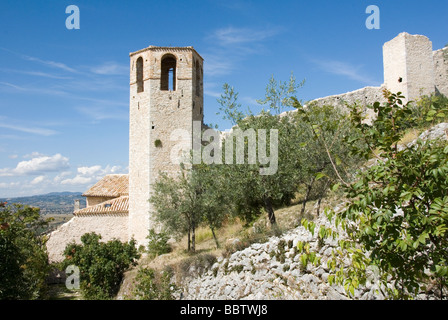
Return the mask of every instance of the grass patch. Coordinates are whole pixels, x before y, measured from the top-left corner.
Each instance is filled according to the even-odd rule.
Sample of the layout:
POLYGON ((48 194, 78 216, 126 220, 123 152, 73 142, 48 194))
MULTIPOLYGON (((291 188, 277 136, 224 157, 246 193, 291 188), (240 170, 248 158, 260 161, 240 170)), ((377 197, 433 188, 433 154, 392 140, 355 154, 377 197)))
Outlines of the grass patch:
POLYGON ((414 128, 413 128, 406 130, 406 131, 401 140, 400 139, 400 144, 402 145, 406 145, 416 139, 417 139, 421 131, 414 128))
POLYGON ((198 244, 205 241, 212 240, 213 240, 213 235, 210 228, 203 226, 202 226, 198 228, 195 233, 196 235, 196 244, 198 244))

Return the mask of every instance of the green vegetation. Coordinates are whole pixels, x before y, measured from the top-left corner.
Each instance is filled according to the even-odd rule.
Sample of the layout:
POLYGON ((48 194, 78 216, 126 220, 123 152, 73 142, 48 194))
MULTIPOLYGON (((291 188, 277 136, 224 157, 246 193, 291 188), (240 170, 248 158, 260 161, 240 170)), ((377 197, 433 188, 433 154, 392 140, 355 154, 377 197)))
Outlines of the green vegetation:
MULTIPOLYGON (((346 198, 350 200, 346 208, 337 214, 331 210, 326 214, 349 235, 349 240, 340 240, 340 248, 335 251, 335 259, 328 262, 334 273, 329 279, 330 283, 335 282, 345 286, 347 292, 353 295, 354 289, 366 282, 366 271, 368 267, 378 270, 381 277, 383 293, 389 298, 413 298, 431 278, 438 283, 442 293, 447 284, 448 269, 446 248, 448 243, 448 197, 446 193, 448 189, 448 147, 445 141, 418 141, 414 147, 398 148, 398 144, 410 119, 415 120, 415 111, 410 104, 403 104, 401 95, 385 92, 388 102, 383 105, 376 103, 372 106, 377 116, 372 125, 363 124, 361 114, 356 105, 351 108, 351 119, 361 133, 356 139, 362 141, 359 148, 355 143, 352 151, 366 158, 374 156, 377 162, 359 172, 356 178, 349 184, 343 186, 346 198), (346 255, 352 258, 351 266, 338 266, 336 260, 341 259, 346 255)), ((434 113, 432 107, 422 114, 424 121, 430 121, 447 107, 446 103, 434 113)), ((330 231, 327 236, 335 236, 330 231)))
POLYGON ((214 168, 202 165, 197 165, 194 170, 188 170, 182 167, 178 176, 174 178, 162 173, 159 179, 154 186, 154 193, 150 200, 153 204, 157 212, 156 219, 162 223, 166 231, 178 238, 188 233, 188 251, 195 252, 196 234, 196 230, 202 222, 206 222, 212 231, 217 247, 219 247, 219 243, 215 235, 215 229, 220 227, 222 222, 222 217, 226 207, 225 202, 226 197, 221 196, 222 190, 219 185, 222 181, 218 179, 213 179, 214 174, 212 171, 214 168))
POLYGON ((404 119, 401 121, 402 125, 401 130, 410 128, 414 128, 421 129, 430 127, 442 122, 448 122, 448 98, 442 95, 432 95, 430 96, 422 96, 419 100, 414 102, 410 102, 407 108, 409 113, 407 115, 403 115, 404 119))
POLYGON ((157 233, 154 229, 150 229, 152 230, 149 230, 148 241, 149 239, 147 251, 148 253, 151 257, 155 257, 159 255, 171 252, 171 247, 168 243, 169 237, 167 233, 165 232, 161 232, 157 233))
MULTIPOLYGON (((324 247, 326 239, 333 238, 339 241, 332 258, 326 262, 330 272, 328 283, 343 285, 348 293, 353 296, 356 288, 366 283, 370 269, 380 276, 380 289, 386 298, 399 299, 413 298, 430 283, 438 286, 441 298, 448 284, 448 159, 448 147, 446 141, 418 142, 412 146, 405 147, 421 131, 448 119, 448 98, 441 96, 422 97, 419 101, 404 104, 400 93, 385 92, 387 103, 369 106, 377 116, 369 125, 358 105, 348 106, 349 114, 329 106, 303 105, 294 96, 303 83, 296 84, 293 75, 287 82, 277 82, 272 76, 266 89, 265 99, 258 102, 267 108, 255 116, 250 110, 243 112, 235 89, 226 83, 220 102, 220 112, 240 130, 255 133, 255 141, 248 136, 243 138, 244 158, 237 161, 237 153, 233 152, 233 164, 227 163, 225 147, 236 146, 236 130, 223 141, 222 163, 183 164, 177 177, 162 174, 153 187, 154 193, 150 200, 156 210, 156 218, 163 228, 161 232, 149 231, 148 259, 138 267, 131 294, 138 299, 173 299, 177 289, 173 282, 175 278, 199 274, 214 264, 218 255, 227 256, 256 242, 262 242, 300 224, 318 237, 319 250, 324 247), (265 129, 265 141, 278 141, 277 167, 274 174, 259 174, 274 164, 260 159, 259 131, 265 129), (321 204, 333 227, 318 226, 311 219, 321 213, 321 204), (348 202, 342 211, 334 212, 335 199, 348 202), (250 161, 248 151, 254 141, 257 159, 250 161), (279 114, 287 107, 294 107, 298 110, 285 116, 279 114), (179 240, 176 244, 168 244, 171 236, 179 240), (349 238, 339 237, 342 230, 349 238), (305 209, 314 205, 312 213, 305 209)), ((39 209, 21 205, 7 205, 3 200, 0 204, 0 299, 46 299, 47 288, 45 281, 50 270, 45 245, 48 220, 41 220, 39 209)), ((136 265, 140 255, 133 240, 126 244, 116 240, 101 242, 101 237, 93 232, 81 237, 82 244, 69 243, 64 252, 66 258, 60 268, 75 264, 81 271, 81 293, 84 299, 113 299, 119 290, 125 271, 136 265)), ((318 265, 322 263, 319 253, 312 251, 308 242, 298 242, 295 250, 304 273, 309 264, 318 265)), ((271 258, 286 261, 286 251, 294 245, 281 240, 276 248, 272 248, 271 258)), ((242 272, 245 266, 237 265, 224 270, 242 272)), ((269 159, 272 149, 265 154, 269 159)))
POLYGON ((159 148, 162 147, 162 141, 160 139, 156 139, 154 142, 155 147, 159 148))
POLYGON ((0 285, 0 300, 6 299, 11 300, 19 300, 40 299, 45 297, 47 287, 45 281, 49 271, 48 258, 45 245, 46 238, 41 232, 49 222, 40 218, 39 209, 18 204, 10 205, 4 202, 0 202, 0 285))
POLYGON ((86 233, 81 238, 82 244, 68 244, 64 252, 65 258, 63 263, 64 267, 71 265, 77 266, 80 271, 80 286, 81 292, 84 298, 93 300, 112 299, 117 293, 120 287, 123 277, 123 273, 131 266, 136 265, 136 262, 139 257, 134 240, 129 241, 129 243, 123 243, 118 240, 111 240, 107 242, 100 242, 101 236, 94 233, 86 233))
POLYGON ((260 104, 269 106, 268 110, 263 110, 256 116, 249 111, 244 113, 237 99, 239 94, 227 84, 223 85, 224 92, 219 100, 223 117, 236 124, 236 128, 223 142, 222 158, 211 164, 202 163, 185 165, 178 177, 169 177, 163 174, 154 187, 154 194, 150 200, 155 208, 158 221, 172 234, 183 235, 188 233, 188 250, 195 251, 195 232, 199 225, 204 223, 209 226, 217 247, 221 247, 215 233, 225 220, 237 217, 248 227, 265 212, 274 233, 279 234, 275 213, 276 208, 289 205, 295 199, 300 188, 306 190, 302 206, 302 215, 309 200, 318 198, 320 202, 334 180, 353 174, 359 163, 359 157, 350 155, 344 139, 355 134, 355 130, 342 112, 331 107, 320 107, 312 106, 293 115, 284 117, 279 115, 286 107, 301 106, 293 96, 303 83, 296 84, 295 78, 291 75, 289 82, 278 82, 272 77, 266 89, 265 100, 260 100, 260 104), (238 153, 238 144, 245 148, 241 158, 238 153), (226 157, 229 146, 233 150, 230 161, 226 157), (336 168, 343 173, 337 177, 331 167, 336 168), (310 124, 311 121, 317 123, 319 127, 310 124), (261 150, 264 141, 265 148, 270 150, 261 150), (332 158, 327 158, 332 152, 332 158))
MULTIPOLYGON (((344 285, 349 294, 366 281, 366 269, 378 270, 381 277, 383 294, 391 298, 413 298, 429 281, 436 282, 442 290, 447 284, 448 268, 446 250, 447 241, 448 199, 447 194, 448 147, 445 142, 419 142, 413 147, 399 147, 409 131, 416 133, 448 119, 448 99, 442 96, 422 97, 419 101, 403 104, 400 94, 384 93, 389 102, 370 106, 377 116, 370 125, 358 105, 347 106, 351 112, 347 114, 328 106, 318 107, 312 104, 304 108, 293 95, 298 87, 292 76, 289 83, 278 83, 272 78, 266 90, 266 99, 259 102, 270 106, 269 110, 263 110, 257 115, 243 112, 237 99, 239 94, 229 85, 224 85, 224 93, 219 100, 224 118, 232 121, 240 130, 278 129, 278 169, 275 175, 260 175, 260 169, 265 167, 266 163, 248 161, 249 138, 245 138, 244 164, 238 164, 189 166, 188 174, 200 176, 206 166, 214 179, 220 181, 220 200, 211 190, 218 186, 209 181, 205 190, 194 192, 196 204, 201 201, 202 194, 207 194, 207 201, 219 208, 219 222, 237 218, 241 220, 247 228, 257 229, 255 223, 265 212, 273 232, 278 234, 275 210, 300 199, 302 206, 297 218, 304 216, 307 201, 317 200, 317 215, 320 211, 320 203, 330 192, 349 202, 343 211, 337 213, 327 209, 326 214, 335 224, 334 228, 318 227, 306 219, 301 220, 302 225, 318 236, 320 248, 328 237, 338 238, 337 228, 341 227, 349 236, 348 240, 339 239, 339 247, 327 264, 334 273, 327 278, 329 282, 344 285), (285 106, 297 107, 297 113, 282 117, 278 115, 285 106), (343 265, 347 255, 351 260, 351 265, 343 265)), ((297 248, 303 269, 308 263, 321 264, 319 256, 303 243, 297 248)), ((226 245, 223 255, 242 248, 253 240, 243 237, 230 246, 226 245)), ((271 253, 282 261, 282 246, 271 253)), ((200 219, 196 221, 196 227, 204 221, 200 219)), ((234 138, 230 134, 225 140, 234 138)))
POLYGON ((172 273, 168 271, 163 271, 159 273, 153 269, 149 268, 139 268, 137 275, 134 282, 135 286, 133 292, 133 298, 141 300, 174 300, 173 294, 176 289, 174 285, 170 283, 172 273))

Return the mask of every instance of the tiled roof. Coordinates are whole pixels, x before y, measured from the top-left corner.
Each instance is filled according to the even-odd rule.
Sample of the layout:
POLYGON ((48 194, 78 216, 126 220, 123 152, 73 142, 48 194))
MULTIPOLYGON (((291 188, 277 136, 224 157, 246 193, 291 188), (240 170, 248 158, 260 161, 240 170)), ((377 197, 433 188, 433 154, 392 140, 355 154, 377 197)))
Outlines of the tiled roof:
POLYGON ((99 204, 81 209, 74 212, 74 215, 95 214, 128 213, 129 211, 129 196, 122 196, 117 198, 106 201, 99 204))
POLYGON ((129 179, 127 174, 111 174, 104 177, 83 194, 83 196, 112 197, 119 197, 124 195, 128 195, 129 185, 129 179))

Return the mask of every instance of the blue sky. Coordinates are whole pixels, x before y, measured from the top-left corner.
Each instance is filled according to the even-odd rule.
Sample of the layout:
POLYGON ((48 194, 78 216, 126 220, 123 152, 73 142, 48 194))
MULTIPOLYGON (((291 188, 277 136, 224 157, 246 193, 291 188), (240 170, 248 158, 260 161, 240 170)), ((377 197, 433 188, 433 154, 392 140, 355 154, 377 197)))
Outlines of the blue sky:
POLYGON ((305 78, 305 86, 298 91, 298 99, 308 100, 358 89, 367 86, 377 86, 383 83, 382 44, 404 31, 429 36, 435 51, 448 43, 448 0, 413 1, 380 0, 252 1, 187 1, 48 0, 44 1, 2 0, 0 4, 0 198, 60 191, 83 191, 104 175, 110 173, 127 173, 128 161, 129 53, 150 46, 193 46, 204 58, 204 84, 205 122, 216 124, 223 130, 231 126, 216 115, 219 107, 216 100, 222 92, 222 85, 229 82, 239 93, 240 102, 255 111, 259 109, 255 101, 264 97, 266 84, 272 75, 279 80, 287 80, 292 71, 299 82, 305 78), (65 23, 68 16, 65 12, 68 5, 77 5, 80 11, 80 29, 67 30, 65 23), (368 5, 376 5, 380 10, 380 29, 368 30, 365 25, 368 5))

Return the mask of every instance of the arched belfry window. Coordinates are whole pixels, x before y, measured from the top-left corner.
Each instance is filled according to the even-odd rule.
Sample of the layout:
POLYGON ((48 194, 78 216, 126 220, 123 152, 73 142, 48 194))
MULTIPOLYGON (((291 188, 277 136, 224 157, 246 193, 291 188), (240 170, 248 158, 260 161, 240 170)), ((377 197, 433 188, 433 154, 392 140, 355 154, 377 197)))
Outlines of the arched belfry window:
POLYGON ((196 72, 195 70, 196 76, 196 96, 200 96, 200 88, 201 80, 200 67, 198 62, 196 62, 196 72))
POLYGON ((140 57, 137 59, 136 66, 136 71, 137 89, 137 93, 142 92, 144 91, 143 74, 143 59, 144 58, 140 57))
POLYGON ((176 89, 176 58, 171 55, 167 55, 162 58, 161 65, 161 85, 160 89, 162 90, 166 90, 173 91, 176 89))

